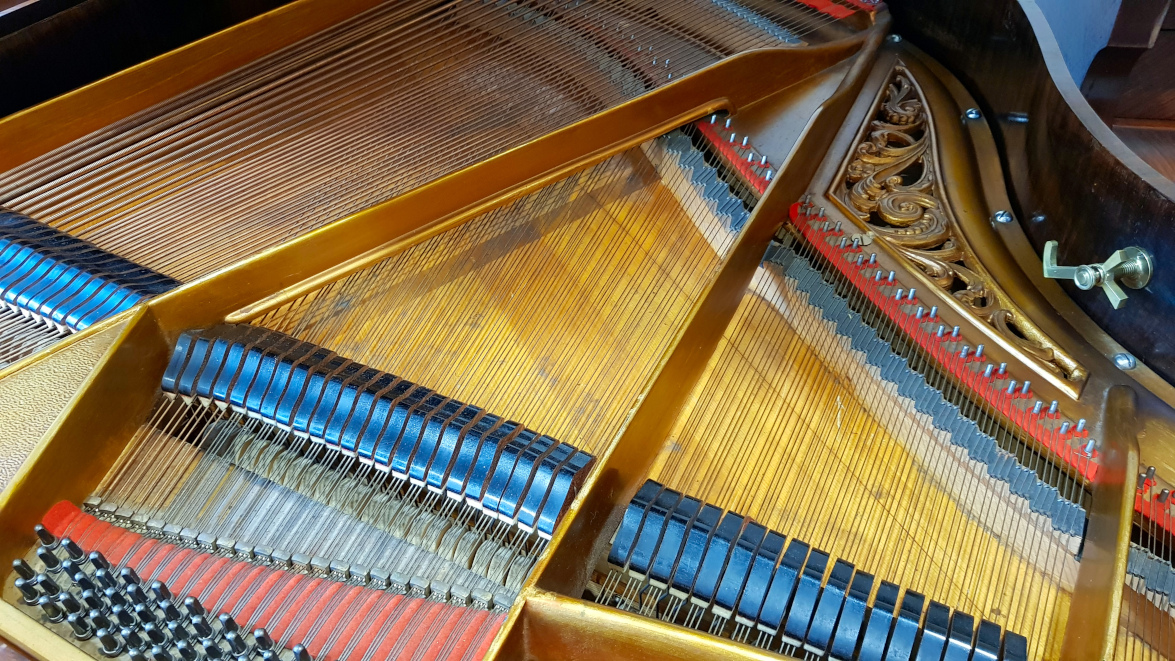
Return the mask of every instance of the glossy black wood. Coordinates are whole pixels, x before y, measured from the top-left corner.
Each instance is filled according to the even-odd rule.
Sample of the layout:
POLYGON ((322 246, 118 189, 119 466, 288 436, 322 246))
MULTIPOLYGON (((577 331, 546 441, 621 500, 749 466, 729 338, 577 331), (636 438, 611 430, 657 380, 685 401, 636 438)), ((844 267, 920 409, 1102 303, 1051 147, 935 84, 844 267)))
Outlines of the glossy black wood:
POLYGON ((1060 262, 1065 265, 1102 262, 1113 250, 1133 245, 1144 247, 1156 257, 1156 274, 1144 291, 1129 290, 1130 298, 1123 309, 1113 310, 1100 290, 1084 292, 1069 283, 1062 285, 1086 313, 1115 339, 1171 383, 1175 379, 1175 185, 1158 175, 1124 147, 1083 101, 1072 79, 1051 77, 1041 45, 1049 49, 1050 39, 1038 40, 1024 8, 1015 0, 952 1, 932 0, 894 0, 890 5, 897 32, 950 69, 978 100, 996 136, 1015 213, 1039 254, 1047 240, 1059 240, 1060 262))
POLYGON ((0 15, 0 108, 0 116, 5 116, 99 79, 286 3, 290 0, 34 0, 0 15))

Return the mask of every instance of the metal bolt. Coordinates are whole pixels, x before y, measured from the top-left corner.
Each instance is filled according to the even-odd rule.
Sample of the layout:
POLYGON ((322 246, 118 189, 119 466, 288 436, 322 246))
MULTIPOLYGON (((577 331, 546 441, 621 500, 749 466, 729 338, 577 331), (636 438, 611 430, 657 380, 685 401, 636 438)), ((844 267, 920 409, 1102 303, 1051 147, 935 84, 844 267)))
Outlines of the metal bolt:
POLYGON ((1130 370, 1136 367, 1137 364, 1135 359, 1132 355, 1122 352, 1123 353, 1118 353, 1113 356, 1113 361, 1118 368, 1122 370, 1130 370))
POLYGON ((993 222, 1004 224, 1008 224, 1013 222, 1013 216, 1007 210, 999 210, 993 213, 992 218, 993 222))
POLYGON ((973 120, 977 120, 981 118, 981 112, 976 108, 970 108, 965 111, 964 116, 968 119, 973 120))

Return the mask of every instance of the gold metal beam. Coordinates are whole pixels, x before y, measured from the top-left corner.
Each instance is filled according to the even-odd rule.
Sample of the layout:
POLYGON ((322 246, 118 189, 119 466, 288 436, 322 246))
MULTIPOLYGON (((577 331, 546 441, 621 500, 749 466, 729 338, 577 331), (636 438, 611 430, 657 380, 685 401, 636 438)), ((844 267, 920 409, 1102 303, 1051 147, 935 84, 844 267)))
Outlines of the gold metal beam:
POLYGON ((524 622, 521 636, 526 642, 524 653, 499 654, 498 658, 521 659, 544 659, 564 661, 598 661, 602 659, 651 659, 680 661, 727 660, 766 661, 780 658, 776 654, 725 639, 571 597, 536 589, 529 592, 521 608, 524 622))
MULTIPOLYGON (((558 654, 546 656, 529 633, 530 599, 549 599, 545 594, 581 595, 595 559, 602 555, 628 501, 643 482, 670 429, 737 308, 769 242, 786 218, 790 207, 804 193, 863 84, 889 25, 888 14, 882 14, 841 85, 814 113, 799 140, 751 216, 747 226, 702 297, 696 303, 680 333, 651 378, 644 396, 614 443, 606 450, 557 530, 548 549, 529 577, 522 596, 494 643, 487 658, 502 659, 533 658, 565 658, 558 654)), ((629 639, 623 630, 597 629, 594 637, 619 637, 611 641, 626 651, 607 658, 645 658, 641 648, 619 644, 629 639)), ((655 625, 677 630, 673 625, 655 625)), ((704 635, 691 631, 690 637, 704 635)))
POLYGON ((1061 655, 1063 660, 1112 659, 1119 620, 1133 518, 1138 467, 1137 419, 1135 414, 1137 395, 1129 386, 1113 386, 1107 394, 1104 412, 1105 432, 1100 461, 1093 485, 1091 506, 1077 583, 1070 604, 1061 655))

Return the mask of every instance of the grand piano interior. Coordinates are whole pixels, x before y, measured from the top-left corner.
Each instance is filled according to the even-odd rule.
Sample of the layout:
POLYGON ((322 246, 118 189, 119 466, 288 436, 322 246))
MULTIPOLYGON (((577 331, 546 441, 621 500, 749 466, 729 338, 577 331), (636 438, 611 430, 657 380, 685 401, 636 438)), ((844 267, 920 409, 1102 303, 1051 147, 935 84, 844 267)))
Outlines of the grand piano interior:
POLYGON ((766 659, 928 661, 1175 658, 1175 355, 1171 223, 1175 220, 1169 77, 1161 59, 1175 30, 1164 1, 1125 0, 1107 10, 1103 42, 1072 45, 1055 3, 826 0, 216 0, 174 6, 137 0, 37 0, 0 4, 0 463, 0 658, 283 661, 355 659, 766 659))

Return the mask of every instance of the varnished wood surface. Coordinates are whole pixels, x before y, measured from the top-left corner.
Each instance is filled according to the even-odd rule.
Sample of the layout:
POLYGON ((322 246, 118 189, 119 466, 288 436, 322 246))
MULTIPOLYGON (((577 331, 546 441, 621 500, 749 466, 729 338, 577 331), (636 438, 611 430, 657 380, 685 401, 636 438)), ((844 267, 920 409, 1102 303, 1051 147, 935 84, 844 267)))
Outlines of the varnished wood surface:
POLYGON ((31 661, 30 657, 25 655, 5 639, 0 638, 0 661, 31 661))
POLYGON ((1143 126, 1128 126, 1116 125, 1114 129, 1115 134, 1140 157, 1161 174, 1171 180, 1175 182, 1175 123, 1171 127, 1155 128, 1147 128, 1143 126))

